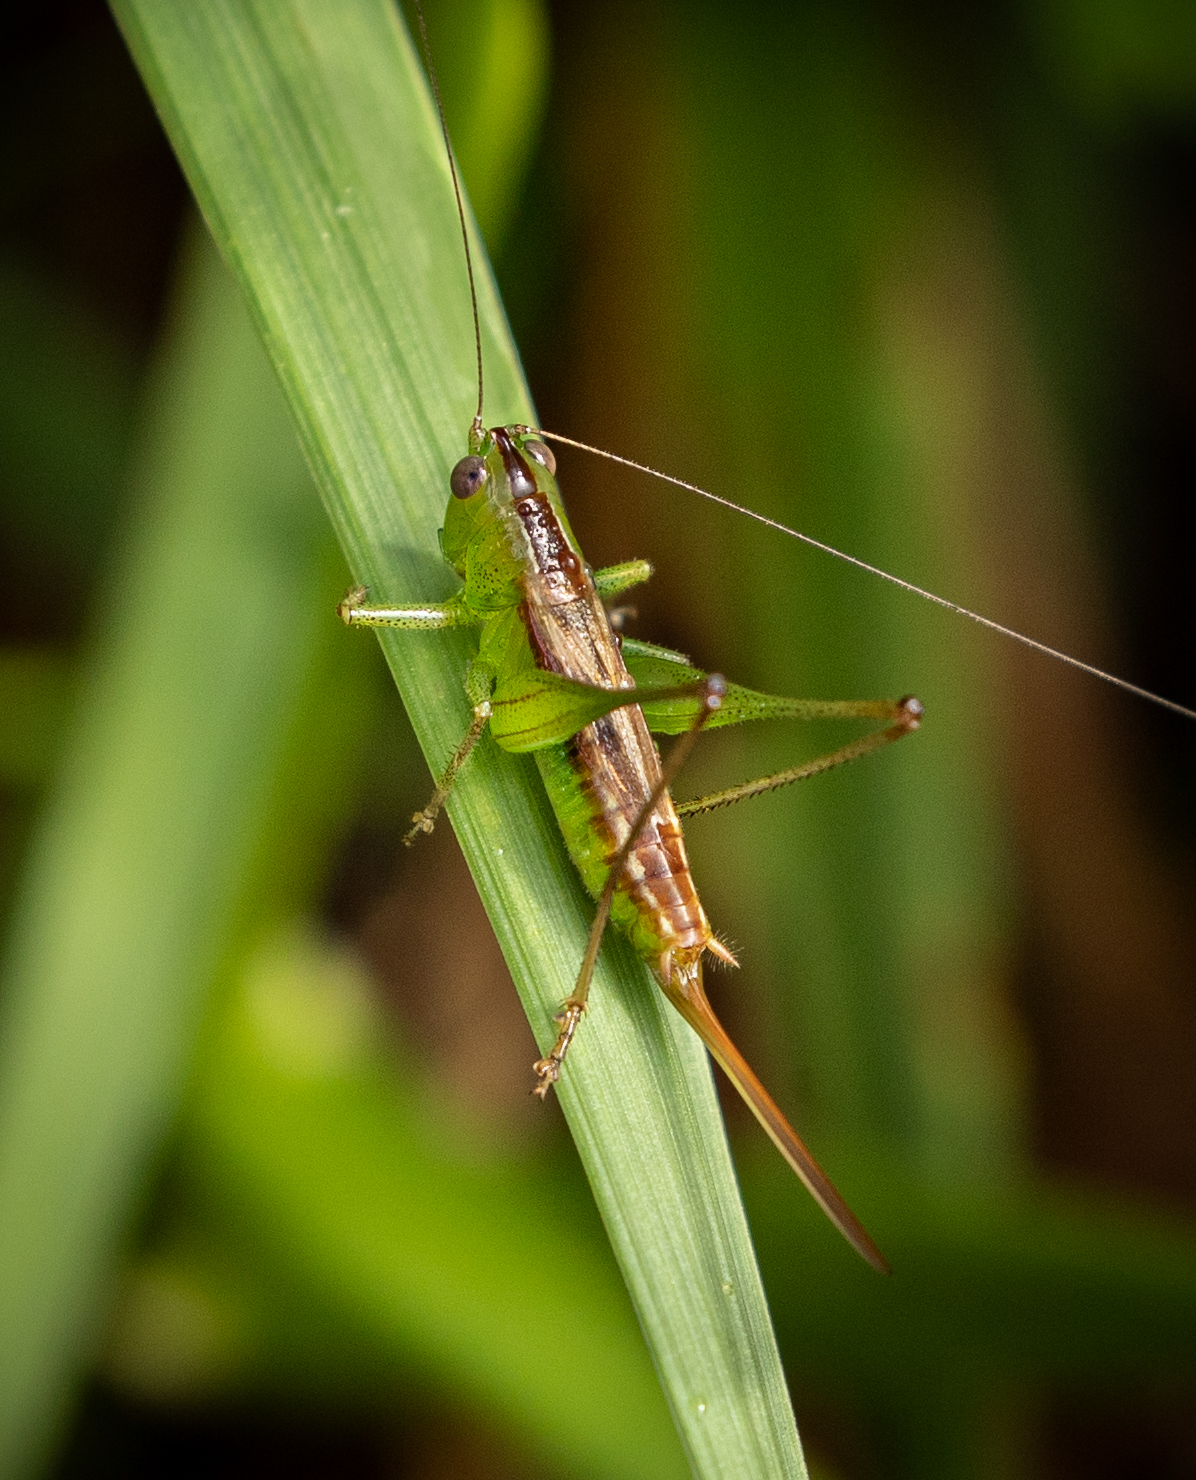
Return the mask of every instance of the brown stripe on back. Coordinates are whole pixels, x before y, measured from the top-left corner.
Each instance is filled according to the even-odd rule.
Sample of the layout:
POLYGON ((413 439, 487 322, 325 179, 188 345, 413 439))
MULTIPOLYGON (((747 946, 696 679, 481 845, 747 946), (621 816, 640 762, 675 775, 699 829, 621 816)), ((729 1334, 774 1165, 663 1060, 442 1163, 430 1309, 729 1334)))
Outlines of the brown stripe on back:
MULTIPOLYGON (((537 667, 603 688, 615 689, 634 686, 591 577, 569 542, 548 497, 535 488, 530 469, 507 435, 496 432, 514 497, 512 508, 521 523, 532 556, 523 578, 526 599, 519 609, 537 667)), ((661 776, 659 757, 639 706, 626 706, 581 729, 569 746, 570 757, 608 863, 615 856, 661 776)), ((630 899, 660 941, 659 953, 648 962, 660 974, 662 957, 670 963, 675 952, 692 961, 713 937, 690 874, 679 821, 667 792, 657 803, 634 844, 618 887, 620 894, 630 899)))
POLYGON ((533 570, 541 586, 540 599, 556 603, 586 596, 592 587, 581 560, 567 538, 548 495, 537 487, 535 476, 527 460, 506 428, 494 428, 492 435, 502 457, 512 499, 511 508, 521 524, 529 546, 533 570))
POLYGON ((518 499, 512 506, 528 539, 536 569, 554 591, 576 598, 587 595, 587 583, 583 563, 570 546, 547 496, 538 492, 534 495, 518 499))

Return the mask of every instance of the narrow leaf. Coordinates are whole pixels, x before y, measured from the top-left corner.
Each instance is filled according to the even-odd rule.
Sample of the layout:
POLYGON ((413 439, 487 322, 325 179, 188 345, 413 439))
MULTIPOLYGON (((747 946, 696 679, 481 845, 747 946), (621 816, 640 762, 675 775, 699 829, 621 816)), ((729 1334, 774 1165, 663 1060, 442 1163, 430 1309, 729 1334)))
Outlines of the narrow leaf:
MULTIPOLYGON (((382 602, 444 600, 454 583, 436 554, 449 470, 463 451, 474 399, 472 336, 459 237, 444 151, 427 91, 397 15, 383 0, 212 1, 199 7, 174 0, 117 0, 116 13, 211 228, 245 289, 291 405, 303 444, 354 575, 382 602)), ((611 942, 559 1094, 695 1472, 703 1476, 802 1476, 804 1467, 705 1053, 622 942, 611 942)), ((469 764, 448 810, 541 1045, 553 1037, 553 1015, 573 984, 592 908, 570 866, 530 760, 504 755, 487 739, 469 764)), ((468 633, 386 634, 382 642, 432 769, 442 766, 468 725, 463 683, 468 633)), ((532 407, 484 264, 479 284, 490 423, 530 419, 532 407)), ((526 1316, 542 1327, 545 1361, 553 1360, 554 1288, 570 1271, 545 1269, 542 1307, 526 1316)))

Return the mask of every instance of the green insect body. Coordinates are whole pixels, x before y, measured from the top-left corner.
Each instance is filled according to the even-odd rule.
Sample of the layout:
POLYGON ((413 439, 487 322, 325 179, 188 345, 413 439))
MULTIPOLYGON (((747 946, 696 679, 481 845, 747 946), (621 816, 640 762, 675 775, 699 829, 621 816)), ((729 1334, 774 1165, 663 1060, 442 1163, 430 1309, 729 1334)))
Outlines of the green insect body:
POLYGON ((887 1268, 879 1251, 725 1033, 704 995, 701 960, 708 953, 734 966, 734 958, 710 928, 690 874, 681 827, 650 731, 694 737, 698 729, 760 718, 854 718, 887 722, 852 744, 806 764, 685 805, 686 815, 791 783, 879 748, 917 728, 922 712, 918 701, 803 701, 756 693, 695 670, 681 654, 618 636, 603 603, 652 574, 643 560, 591 573, 570 528, 555 477, 555 459, 540 434, 520 426, 482 431, 478 421, 471 435, 471 452, 456 465, 440 545, 463 584, 447 603, 416 607, 366 607, 364 590, 350 592, 338 610, 348 624, 426 630, 459 625, 480 628, 478 652, 465 677, 474 720, 407 839, 428 830, 484 729, 507 751, 533 753, 571 857, 600 908, 577 986, 557 1019, 562 1028, 550 1053, 535 1066, 541 1097, 557 1078, 585 1008, 595 958, 607 913, 650 967, 665 993, 699 1035, 814 1197, 858 1251, 877 1268, 887 1268))

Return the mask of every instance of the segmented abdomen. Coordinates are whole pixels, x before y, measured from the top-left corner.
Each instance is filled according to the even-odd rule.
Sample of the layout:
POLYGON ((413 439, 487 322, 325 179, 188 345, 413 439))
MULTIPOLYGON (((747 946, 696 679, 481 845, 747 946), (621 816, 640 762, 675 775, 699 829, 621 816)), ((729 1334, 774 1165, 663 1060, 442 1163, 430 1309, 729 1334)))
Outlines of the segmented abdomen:
MULTIPOLYGON (((611 864, 660 778, 660 760, 639 706, 626 706, 587 726, 569 741, 534 753, 569 852, 592 896, 599 896, 611 864)), ((666 792, 651 812, 629 854, 612 905, 612 916, 642 958, 666 981, 674 964, 695 960, 714 938, 691 877, 679 819, 666 792)))

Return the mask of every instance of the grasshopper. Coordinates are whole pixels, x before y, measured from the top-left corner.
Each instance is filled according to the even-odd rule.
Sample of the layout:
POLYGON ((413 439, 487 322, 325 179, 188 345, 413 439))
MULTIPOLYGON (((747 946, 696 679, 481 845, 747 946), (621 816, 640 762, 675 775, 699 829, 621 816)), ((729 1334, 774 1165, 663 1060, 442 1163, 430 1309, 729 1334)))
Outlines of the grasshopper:
POLYGON ((350 590, 337 609, 346 625, 425 632, 461 626, 479 629, 479 644, 464 679, 473 719, 404 841, 409 844, 432 827, 462 768, 485 731, 506 751, 533 754, 572 860, 599 907, 576 983, 557 1018, 559 1033, 548 1054, 534 1065, 536 1095, 543 1099, 557 1080, 582 1019, 607 918, 625 934, 667 996, 707 1047, 815 1200, 859 1253, 879 1271, 889 1268, 881 1253, 722 1027, 705 994, 701 966, 706 955, 734 967, 736 958, 711 928, 691 876, 679 815, 667 789, 701 730, 764 718, 868 720, 881 723, 861 738, 804 764, 688 803, 680 811, 688 816, 796 782, 886 746, 918 728, 923 713, 919 700, 809 701, 758 693, 694 668, 683 654, 623 636, 604 604, 651 577, 651 566, 641 559, 592 572, 568 523, 546 434, 525 426, 484 427, 484 384, 472 260, 456 168, 425 33, 425 48, 457 198, 475 326, 479 405, 468 435, 468 452, 453 469, 440 549, 463 584, 449 602, 405 607, 369 605, 365 588, 350 590), (663 768, 652 733, 682 736, 663 768))
POLYGON ((362 588, 349 592, 338 609, 346 624, 426 631, 463 625, 480 628, 479 648, 465 679, 474 719, 406 839, 428 831, 467 758, 486 729, 504 750, 533 753, 572 860, 600 907, 576 986, 560 1011, 557 1043, 534 1067, 541 1099, 556 1081, 582 1017, 607 914, 650 967, 665 994, 700 1037, 823 1210, 864 1257, 879 1270, 887 1267, 881 1254, 732 1042, 710 1007, 702 983, 702 957, 738 964, 707 921, 690 873, 679 817, 667 789, 689 746, 663 769, 650 733, 681 734, 692 742, 700 729, 766 718, 883 720, 884 727, 813 761, 687 804, 687 815, 787 785, 881 748, 918 728, 923 707, 912 697, 894 701, 806 701, 758 693, 691 668, 686 657, 667 649, 619 636, 603 603, 648 578, 651 569, 641 560, 591 573, 571 532, 555 477, 555 458, 538 433, 524 426, 483 429, 480 414, 470 432, 471 451, 452 469, 442 551, 464 584, 449 603, 416 607, 367 606, 362 588))
MULTIPOLYGON (((560 1076, 583 1015, 607 919, 625 934, 669 999, 718 1062, 774 1143, 835 1226, 875 1269, 888 1270, 882 1254, 726 1033, 705 995, 701 966, 706 955, 733 966, 736 958, 710 926, 690 873, 680 819, 805 779, 881 749, 919 728, 924 711, 918 699, 824 701, 793 699, 749 690, 697 669, 681 653, 623 636, 605 605, 651 577, 649 563, 639 559, 593 572, 586 562, 565 513, 549 440, 586 446, 529 426, 485 427, 481 351, 471 255, 448 130, 443 129, 456 194, 474 315, 478 368, 478 408, 468 434, 468 450, 453 470, 440 548, 463 585, 449 602, 412 606, 371 605, 365 588, 350 590, 337 609, 346 625, 428 632, 456 626, 478 629, 478 648, 464 679, 473 718, 405 839, 409 843, 431 829, 462 768, 487 728, 503 750, 533 754, 567 848, 598 909, 575 986, 559 1012, 557 1041, 535 1067, 535 1093, 543 1099, 560 1076), (701 730, 766 718, 864 720, 879 724, 861 738, 813 760, 676 807, 668 788, 701 730), (663 767, 652 734, 682 736, 663 767)), ((762 522, 1079 669, 1190 716, 1187 710, 771 520, 762 522)), ((435 70, 428 55, 429 72, 439 106, 435 70)))

